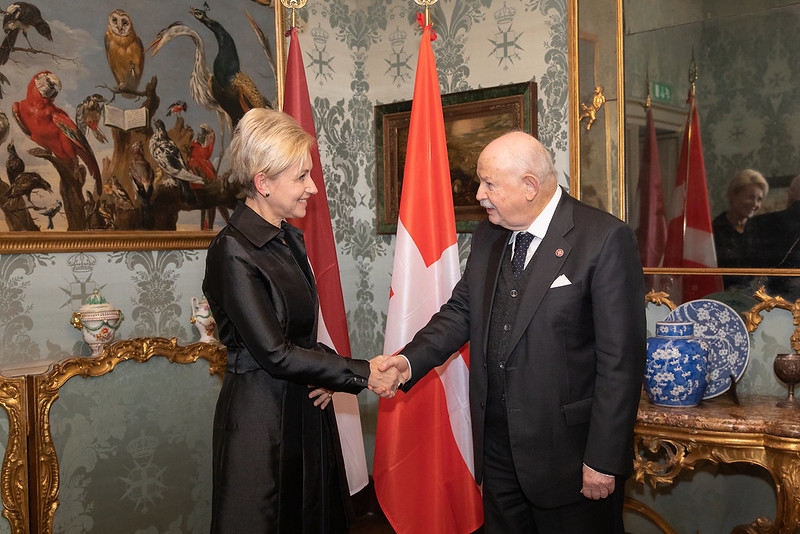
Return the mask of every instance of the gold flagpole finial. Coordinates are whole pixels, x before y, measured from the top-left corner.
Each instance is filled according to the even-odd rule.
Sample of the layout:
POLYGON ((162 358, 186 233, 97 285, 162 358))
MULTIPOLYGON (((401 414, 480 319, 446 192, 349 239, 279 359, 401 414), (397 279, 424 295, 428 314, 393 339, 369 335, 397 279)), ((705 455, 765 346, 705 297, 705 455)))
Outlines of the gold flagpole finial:
POLYGON ((644 106, 645 110, 648 110, 651 106, 651 89, 649 75, 649 71, 646 77, 646 98, 644 106))
POLYGON ((297 27, 296 14, 296 10, 303 8, 306 4, 308 0, 281 0, 281 4, 286 8, 291 10, 291 28, 297 27))
POLYGON ((413 0, 419 5, 425 7, 425 25, 427 26, 431 24, 430 17, 430 6, 435 4, 439 0, 413 0))

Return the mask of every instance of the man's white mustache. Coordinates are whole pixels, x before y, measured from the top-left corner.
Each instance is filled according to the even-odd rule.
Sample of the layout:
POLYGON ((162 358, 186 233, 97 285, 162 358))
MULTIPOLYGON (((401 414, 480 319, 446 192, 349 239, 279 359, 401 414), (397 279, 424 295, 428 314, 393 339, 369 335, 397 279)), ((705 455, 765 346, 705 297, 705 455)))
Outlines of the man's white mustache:
POLYGON ((482 200, 481 202, 480 200, 480 206, 485 209, 494 209, 495 207, 490 201, 486 200, 482 200))

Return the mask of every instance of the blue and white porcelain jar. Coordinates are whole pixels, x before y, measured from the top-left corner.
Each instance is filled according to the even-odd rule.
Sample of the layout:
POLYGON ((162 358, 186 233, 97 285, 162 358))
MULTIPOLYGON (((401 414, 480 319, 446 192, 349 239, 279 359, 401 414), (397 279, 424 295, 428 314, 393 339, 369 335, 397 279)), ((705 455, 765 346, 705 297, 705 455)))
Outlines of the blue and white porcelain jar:
POLYGON ((707 384, 708 353, 705 344, 694 338, 694 322, 656 322, 656 335, 647 339, 647 361, 644 381, 645 391, 652 402, 657 405, 683 407, 696 406, 702 400, 707 384))

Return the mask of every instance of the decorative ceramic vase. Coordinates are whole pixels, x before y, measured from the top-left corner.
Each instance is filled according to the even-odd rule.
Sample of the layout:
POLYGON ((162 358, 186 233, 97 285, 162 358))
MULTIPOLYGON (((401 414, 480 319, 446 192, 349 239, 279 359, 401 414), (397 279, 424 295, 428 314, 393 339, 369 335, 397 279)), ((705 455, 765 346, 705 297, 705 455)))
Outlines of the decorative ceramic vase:
POLYGON ((82 331, 83 337, 92 350, 92 356, 96 356, 101 353, 103 345, 112 341, 124 317, 121 311, 115 308, 102 297, 98 290, 94 290, 93 294, 89 296, 77 312, 73 312, 71 322, 75 328, 82 331))
POLYGON ((696 406, 702 400, 707 382, 708 354, 705 344, 693 338, 694 334, 694 322, 656 322, 656 336, 647 339, 647 362, 644 383, 646 394, 655 405, 683 407, 696 406))
POLYGON ((192 314, 189 321, 194 325, 200 334, 199 342, 212 343, 217 343, 219 342, 215 335, 216 326, 216 322, 211 312, 206 298, 204 297, 198 300, 195 296, 191 298, 192 314))

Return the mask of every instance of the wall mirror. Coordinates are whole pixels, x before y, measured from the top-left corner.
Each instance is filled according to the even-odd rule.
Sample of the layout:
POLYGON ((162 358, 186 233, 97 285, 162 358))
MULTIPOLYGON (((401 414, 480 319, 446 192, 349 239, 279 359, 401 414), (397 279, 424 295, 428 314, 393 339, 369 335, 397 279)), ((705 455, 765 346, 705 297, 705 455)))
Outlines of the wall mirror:
MULTIPOLYGON (((607 178, 604 193, 611 201, 605 209, 627 220, 635 229, 640 223, 638 188, 645 131, 645 103, 648 97, 656 130, 665 213, 668 218, 688 111, 689 73, 694 61, 697 71, 695 90, 711 220, 732 209, 727 188, 733 176, 745 168, 759 171, 770 188, 754 216, 787 209, 790 181, 800 173, 800 102, 796 95, 800 73, 800 59, 794 52, 800 42, 795 28, 800 20, 800 2, 751 0, 683 0, 665 3, 658 0, 609 0, 594 2, 572 0, 570 51, 578 61, 571 71, 570 88, 579 87, 572 101, 573 160, 571 185, 575 195, 591 203, 600 180, 592 175, 602 170, 607 178), (605 89, 605 103, 590 131, 583 116, 595 85, 605 89), (605 146, 607 161, 599 162, 596 146, 605 146), (617 20, 606 20, 614 12, 617 20)), ((724 261, 719 264, 732 266, 706 269, 646 267, 652 287, 679 296, 681 281, 691 277, 716 277, 727 298, 749 297, 763 284, 769 293, 792 301, 800 297, 800 216, 785 212, 787 223, 749 225, 754 219, 748 219, 749 230, 762 229, 734 264, 724 261)))
POLYGON ((621 3, 617 0, 584 1, 570 0, 569 11, 570 110, 571 173, 570 190, 573 195, 590 204, 624 218, 625 185, 624 180, 624 137, 622 133, 624 106, 620 105, 623 83, 621 57, 621 3))

